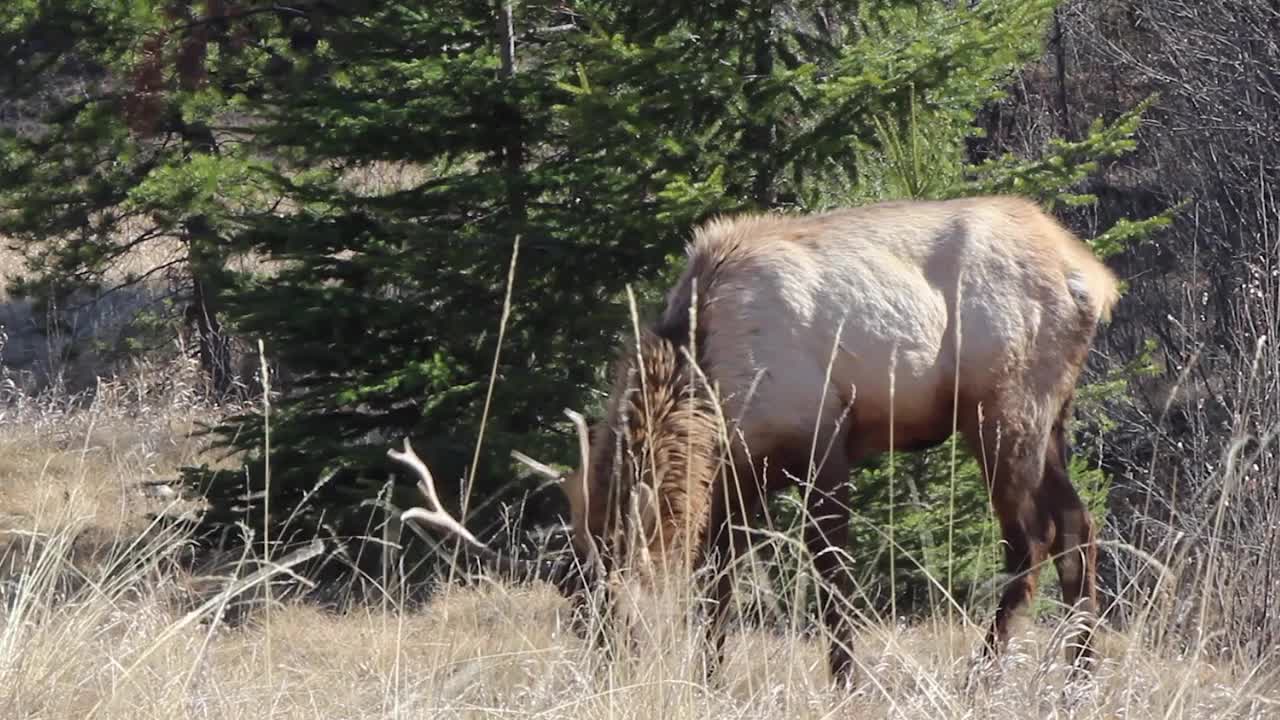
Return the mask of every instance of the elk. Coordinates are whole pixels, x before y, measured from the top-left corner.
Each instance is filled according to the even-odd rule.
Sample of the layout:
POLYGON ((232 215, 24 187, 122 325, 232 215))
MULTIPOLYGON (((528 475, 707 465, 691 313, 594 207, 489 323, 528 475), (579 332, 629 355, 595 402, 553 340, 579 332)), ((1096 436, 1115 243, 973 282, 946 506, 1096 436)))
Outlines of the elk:
MULTIPOLYGON (((746 546, 748 523, 770 493, 799 484, 807 497, 804 539, 820 582, 819 609, 829 637, 828 665, 833 681, 852 681, 851 626, 838 606, 853 582, 840 553, 849 540, 849 472, 855 464, 889 450, 912 451, 935 446, 958 431, 983 469, 990 502, 1003 536, 1005 569, 1009 574, 985 639, 984 654, 999 653, 1009 641, 1011 620, 1032 601, 1041 564, 1054 559, 1065 603, 1084 617, 1069 651, 1075 670, 1090 665, 1097 609, 1095 524, 1069 479, 1067 426, 1076 383, 1099 325, 1106 322, 1119 295, 1116 277, 1084 244, 1030 200, 994 196, 940 201, 893 201, 805 216, 758 214, 709 221, 696 229, 687 250, 687 266, 668 294, 662 316, 624 345, 613 367, 613 386, 605 414, 593 427, 569 410, 579 434, 580 466, 567 475, 515 453, 537 471, 560 480, 570 502, 573 548, 588 580, 567 584, 564 563, 525 569, 529 575, 555 580, 568 595, 631 561, 637 551, 667 566, 724 568, 746 546)), ((504 562, 440 508, 427 470, 406 442, 405 451, 390 454, 417 470, 432 509, 408 509, 403 516, 458 535, 492 562, 504 562)), ((715 607, 708 630, 711 668, 721 662, 730 588, 728 572, 717 572, 707 588, 715 607)))

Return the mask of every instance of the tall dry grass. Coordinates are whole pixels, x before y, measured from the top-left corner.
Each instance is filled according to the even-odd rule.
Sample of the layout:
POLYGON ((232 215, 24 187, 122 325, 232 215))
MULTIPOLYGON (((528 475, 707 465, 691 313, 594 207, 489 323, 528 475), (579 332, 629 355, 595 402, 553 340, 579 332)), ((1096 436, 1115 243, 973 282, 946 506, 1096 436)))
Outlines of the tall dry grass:
MULTIPOLYGON (((777 574, 786 534, 762 533, 760 550, 743 558, 736 598, 746 620, 730 635, 726 665, 710 681, 703 677, 697 605, 687 584, 622 585, 635 648, 609 664, 570 629, 567 604, 548 588, 482 580, 467 588, 446 585, 425 609, 408 609, 405 587, 385 587, 381 601, 336 613, 262 592, 264 584, 316 550, 303 550, 272 566, 247 556, 235 563, 195 570, 184 560, 188 537, 146 519, 148 511, 182 512, 184 500, 156 492, 149 483, 200 454, 189 433, 193 423, 213 413, 167 371, 165 383, 148 382, 145 372, 128 381, 103 382, 91 399, 9 396, 0 423, 0 718, 191 718, 649 717, 1138 718, 1238 718, 1280 716, 1280 681, 1272 658, 1223 651, 1223 637, 1235 642, 1236 615, 1203 609, 1191 619, 1176 597, 1211 598, 1248 580, 1232 577, 1234 527, 1226 521, 1209 524, 1196 544, 1195 563, 1183 547, 1155 557, 1113 537, 1107 551, 1134 559, 1132 579, 1117 590, 1126 611, 1123 626, 1101 631, 1102 662, 1093 681, 1068 685, 1063 646, 1070 627, 1065 613, 1051 613, 1022 630, 998 664, 984 668, 975 656, 988 617, 943 611, 909 625, 870 611, 859 614, 855 649, 858 688, 850 694, 827 685, 825 638, 799 615, 769 614, 775 600, 761 578, 777 574), (234 624, 226 622, 230 607, 252 594, 258 609, 234 624), (1169 631, 1198 621, 1196 633, 1169 631)), ((1240 486, 1238 458, 1221 462, 1223 483, 1240 486)), ((799 586, 815 581, 800 566, 787 568, 799 586)))
MULTIPOLYGON (((260 613, 236 627, 219 621, 228 604, 263 579, 196 577, 178 561, 185 538, 131 519, 153 501, 107 489, 138 469, 139 445, 112 454, 92 440, 87 454, 66 467, 66 450, 53 445, 11 444, 5 427, 5 452, 20 455, 32 486, 56 480, 56 491, 33 494, 24 515, 6 515, 0 618, 0 718, 83 718, 267 717, 278 718, 557 717, 948 717, 1222 718, 1267 717, 1280 713, 1280 682, 1264 667, 1217 661, 1207 647, 1145 641, 1143 628, 1103 636, 1103 662, 1094 685, 1066 687, 1061 621, 1042 622, 1020 634, 999 666, 976 675, 971 671, 982 618, 955 623, 940 616, 909 627, 870 616, 856 634, 859 688, 850 695, 827 687, 824 642, 801 625, 742 629, 729 637, 727 666, 709 683, 701 678, 697 628, 683 587, 645 591, 629 587, 625 597, 636 632, 636 651, 609 665, 568 629, 567 606, 550 588, 482 582, 468 589, 447 588, 423 611, 400 608, 397 589, 389 588, 384 602, 333 614, 304 604, 278 603, 272 610, 269 638, 260 613), (100 524, 120 538, 86 555, 86 532, 100 524), (188 601, 201 591, 202 606, 188 601)), ((1156 627, 1171 620, 1157 606, 1142 622, 1156 627)), ((755 585, 745 584, 739 591, 749 602, 755 585)))

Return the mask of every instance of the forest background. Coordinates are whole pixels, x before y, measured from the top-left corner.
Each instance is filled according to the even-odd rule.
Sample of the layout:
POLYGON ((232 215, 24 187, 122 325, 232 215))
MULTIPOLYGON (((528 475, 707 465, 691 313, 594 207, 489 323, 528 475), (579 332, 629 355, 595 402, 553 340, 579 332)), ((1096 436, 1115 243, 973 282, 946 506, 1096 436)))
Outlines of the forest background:
MULTIPOLYGON (((680 0, 345 2, 10 0, 0 12, 0 231, 5 299, 0 312, 0 420, 31 454, 87 448, 98 417, 183 438, 139 440, 147 459, 114 484, 171 494, 186 504, 126 513, 184 538, 188 569, 239 557, 239 578, 320 538, 323 546, 270 592, 332 607, 382 601, 396 583, 398 603, 429 599, 446 564, 433 539, 400 526, 393 511, 419 503, 412 480, 392 471, 384 453, 407 435, 432 467, 451 508, 486 541, 535 553, 563 546, 563 499, 510 459, 513 448, 568 468, 576 453, 564 406, 599 414, 609 360, 632 333, 628 288, 645 318, 657 312, 694 225, 716 215, 765 210, 805 213, 881 200, 1014 193, 1035 199, 1089 243, 1126 284, 1123 298, 1092 352, 1075 411, 1073 476, 1103 528, 1102 585, 1108 624, 1131 629, 1159 606, 1164 636, 1256 669, 1268 665, 1280 638, 1280 467, 1273 440, 1280 423, 1280 200, 1280 7, 1273 1, 994 0, 975 2, 680 0)), ((860 602, 871 614, 910 618, 987 606, 1001 555, 977 465, 950 443, 929 452, 881 459, 852 475, 860 602)), ((798 567, 785 541, 760 550, 767 563, 753 616, 763 624, 797 610, 788 591, 798 567)), ((32 521, 17 488, 49 485, 15 470, 0 476, 1 517, 14 534, 32 521)), ((770 516, 780 537, 799 533, 797 504, 779 497, 770 516)), ((33 546, 11 538, 8 563, 33 546)))

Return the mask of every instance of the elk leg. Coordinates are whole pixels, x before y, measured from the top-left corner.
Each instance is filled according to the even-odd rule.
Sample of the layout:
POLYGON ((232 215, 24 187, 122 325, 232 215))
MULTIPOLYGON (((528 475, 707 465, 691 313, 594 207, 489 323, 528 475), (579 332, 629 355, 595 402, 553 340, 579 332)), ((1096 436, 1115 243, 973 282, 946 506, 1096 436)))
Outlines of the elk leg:
POLYGON ((1005 570, 1010 575, 998 601, 995 616, 985 639, 984 656, 997 655, 1007 647, 1014 618, 1029 606, 1034 596, 1039 573, 1054 535, 1053 519, 1041 501, 1041 483, 1045 461, 1045 445, 1032 437, 1009 431, 1016 423, 1005 423, 1003 435, 998 434, 1000 423, 990 422, 983 427, 981 441, 976 434, 969 435, 976 456, 981 460, 993 508, 1002 532, 1005 558, 1005 570), (998 450, 998 454, 984 451, 983 442, 998 450))
POLYGON ((709 595, 710 604, 706 628, 705 648, 707 652, 704 663, 704 677, 709 680, 723 664, 724 660, 728 621, 733 599, 733 584, 732 567, 734 560, 743 549, 733 547, 740 542, 746 542, 745 533, 730 528, 730 522, 726 518, 716 530, 709 566, 712 575, 707 581, 710 591, 703 596, 709 595))
POLYGON ((848 477, 848 463, 843 457, 829 456, 819 470, 815 485, 810 491, 806 508, 809 516, 805 529, 805 543, 814 563, 817 576, 817 593, 819 609, 829 637, 828 664, 832 681, 844 687, 851 687, 853 677, 852 628, 841 606, 850 597, 853 587, 853 577, 846 563, 850 515, 848 477))
POLYGON ((1060 421, 1054 426, 1046 459, 1042 490, 1044 501, 1052 514, 1056 531, 1051 548, 1061 585, 1063 601, 1073 611, 1081 611, 1084 626, 1071 643, 1069 653, 1074 671, 1090 668, 1094 660, 1094 651, 1091 642, 1097 610, 1096 583, 1097 552, 1093 519, 1070 481, 1067 466, 1070 451, 1066 443, 1065 430, 1060 421))
POLYGON ((746 498, 721 498, 730 508, 717 510, 712 516, 720 519, 709 526, 709 568, 713 574, 707 581, 709 592, 704 592, 704 597, 709 595, 710 604, 705 646, 708 651, 704 665, 705 676, 708 680, 723 664, 728 621, 733 599, 733 564, 750 550, 750 537, 745 528, 751 514, 756 509, 757 501, 753 495, 748 504, 746 498))
POLYGON ((985 654, 998 654, 1004 650, 1011 635, 1011 626, 1015 617, 1029 606, 1035 593, 1040 567, 1046 558, 1046 544, 1043 539, 1045 527, 1042 523, 1028 522, 1028 514, 1016 513, 1014 517, 1000 519, 1005 548, 1005 569, 1010 575, 998 602, 994 619, 986 636, 985 645, 985 654))
POLYGON ((571 597, 572 626, 580 638, 591 641, 594 646, 604 651, 612 661, 613 644, 610 637, 615 621, 614 604, 611 591, 606 585, 584 587, 571 597))

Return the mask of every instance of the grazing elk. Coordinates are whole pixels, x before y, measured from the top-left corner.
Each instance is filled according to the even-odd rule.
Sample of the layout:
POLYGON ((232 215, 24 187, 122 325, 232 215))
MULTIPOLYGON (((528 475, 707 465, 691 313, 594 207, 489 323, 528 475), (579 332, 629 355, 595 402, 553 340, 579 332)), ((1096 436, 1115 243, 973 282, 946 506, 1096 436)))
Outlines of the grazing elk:
MULTIPOLYGON (((688 250, 688 263, 657 323, 623 346, 605 416, 590 435, 582 418, 570 412, 580 434, 581 466, 562 480, 571 505, 574 550, 593 578, 626 564, 639 552, 660 561, 723 568, 747 543, 744 527, 770 492, 801 483, 809 512, 804 538, 821 579, 820 608, 830 634, 829 667, 835 681, 851 680, 850 626, 836 603, 852 580, 841 560, 849 529, 850 466, 890 449, 919 450, 941 443, 958 430, 984 468, 990 500, 1002 531, 1008 579, 986 639, 987 652, 998 652, 1007 643, 1012 616, 1031 601, 1040 565, 1052 555, 1066 603, 1084 612, 1085 626, 1073 644, 1072 661, 1087 664, 1096 611, 1094 526, 1068 477, 1066 428, 1075 385, 1096 331, 1117 300, 1117 279, 1083 244, 1030 201, 1012 197, 986 197, 943 201, 891 202, 803 217, 764 215, 715 220, 699 228, 688 250)), ((406 443, 406 452, 391 455, 417 469, 434 510, 412 509, 403 514, 460 535, 491 560, 512 563, 486 548, 440 508, 427 471, 406 443)), ((712 586, 711 668, 721 659, 729 573, 718 572, 712 586)), ((577 591, 563 564, 544 563, 525 572, 577 591)), ((557 477, 556 471, 520 456, 542 473, 557 477)))

